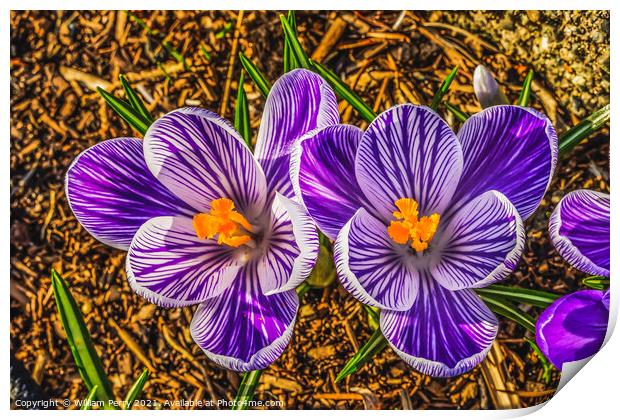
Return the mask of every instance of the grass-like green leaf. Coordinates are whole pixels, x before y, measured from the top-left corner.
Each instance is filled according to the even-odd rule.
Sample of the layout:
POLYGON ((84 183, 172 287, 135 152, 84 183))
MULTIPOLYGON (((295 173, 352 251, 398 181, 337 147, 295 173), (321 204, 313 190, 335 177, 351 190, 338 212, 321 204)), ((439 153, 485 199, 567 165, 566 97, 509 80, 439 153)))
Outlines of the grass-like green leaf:
POLYGON ((254 63, 241 52, 239 55, 240 62, 250 78, 256 85, 259 90, 266 99, 271 88, 271 84, 267 80, 262 73, 254 63))
POLYGON ((363 365, 372 360, 372 358, 386 348, 388 344, 387 340, 383 335, 380 329, 376 329, 369 339, 350 360, 346 363, 344 367, 337 376, 335 381, 339 382, 359 369, 363 365))
POLYGON ((150 125, 154 121, 150 113, 143 102, 137 94, 129 84, 125 76, 121 74, 119 78, 128 100, 129 104, 138 115, 141 116, 144 121, 150 125))
POLYGON ((241 73, 238 87, 234 118, 234 125, 237 130, 242 136, 250 150, 253 150, 249 111, 247 97, 244 88, 244 74, 242 71, 241 73))
POLYGON ((530 304, 541 308, 545 308, 555 301, 560 296, 554 293, 529 289, 511 286, 497 285, 491 285, 484 288, 478 289, 476 291, 479 295, 483 295, 516 302, 530 304))
POLYGON ((590 276, 582 280, 582 284, 587 287, 592 289, 599 290, 605 290, 610 287, 610 282, 609 278, 601 276, 590 276))
POLYGON ((125 399, 125 409, 130 410, 134 402, 139 396, 143 389, 149 377, 150 373, 148 369, 144 369, 140 375, 134 383, 130 389, 125 399))
POLYGON ((92 404, 96 397, 96 393, 98 389, 98 385, 94 385, 92 389, 90 391, 86 398, 83 402, 81 407, 80 410, 91 410, 92 408, 92 404))
POLYGON ((130 104, 116 97, 98 86, 97 90, 104 99, 107 104, 124 120, 132 127, 143 135, 146 133, 150 124, 143 120, 141 116, 135 111, 133 109, 130 104))
POLYGON ((488 306, 495 313, 511 320, 517 323, 533 333, 535 333, 535 325, 536 323, 533 317, 517 308, 511 304, 502 299, 497 298, 478 293, 480 297, 488 306))
POLYGON ((364 120, 370 122, 374 120, 376 116, 376 114, 371 107, 367 104, 351 89, 334 73, 330 70, 317 62, 312 62, 313 70, 329 83, 337 94, 343 99, 349 103, 352 107, 358 111, 364 120))
POLYGON ((563 134, 559 138, 559 155, 562 156, 567 153, 583 140, 600 129, 610 121, 610 106, 609 104, 596 111, 563 134))
POLYGON ((248 408, 247 402, 251 401, 254 396, 255 391, 258 385, 260 378, 262 374, 262 370, 257 370, 253 371, 247 372, 243 375, 242 381, 240 385, 237 393, 235 397, 233 407, 232 405, 232 410, 244 410, 248 408))
MULTIPOLYGON (((287 38, 285 36, 284 43, 284 52, 283 56, 284 68, 284 74, 294 69, 299 67, 299 63, 291 47, 287 38)), ((297 30, 296 19, 294 10, 289 10, 287 20, 293 32, 297 35, 297 30)))
POLYGON ((442 99, 448 91, 450 86, 454 79, 458 71, 458 66, 456 66, 448 75, 444 80, 439 88, 435 94, 430 105, 430 108, 436 111, 442 99))
POLYGON ((530 69, 524 80, 522 89, 519 97, 517 101, 517 105, 520 106, 525 107, 529 106, 531 95, 531 86, 533 78, 534 72, 530 69))
POLYGON ((288 20, 284 15, 280 15, 281 23, 284 31, 285 39, 294 56, 297 61, 299 66, 306 69, 311 69, 311 63, 309 58, 305 51, 301 45, 297 37, 296 31, 292 28, 288 20))
POLYGON ((468 115, 455 106, 447 102, 446 101, 445 105, 449 112, 451 112, 454 116, 459 122, 464 123, 469 117, 469 115, 468 115))
POLYGON ((380 310, 377 308, 372 307, 368 305, 362 304, 364 309, 366 312, 368 316, 368 321, 370 326, 374 329, 378 329, 380 325, 380 310))
POLYGON ((53 269, 51 278, 52 286, 60 317, 74 359, 79 372, 90 392, 97 385, 96 393, 97 399, 104 402, 104 408, 111 409, 116 407, 109 405, 108 401, 115 401, 111 385, 104 371, 103 365, 97 353, 79 308, 63 278, 53 269))
POLYGON ((527 337, 524 337, 525 341, 528 342, 539 360, 543 369, 543 379, 547 385, 551 380, 551 375, 554 369, 554 367, 545 356, 542 352, 538 346, 535 341, 527 337))

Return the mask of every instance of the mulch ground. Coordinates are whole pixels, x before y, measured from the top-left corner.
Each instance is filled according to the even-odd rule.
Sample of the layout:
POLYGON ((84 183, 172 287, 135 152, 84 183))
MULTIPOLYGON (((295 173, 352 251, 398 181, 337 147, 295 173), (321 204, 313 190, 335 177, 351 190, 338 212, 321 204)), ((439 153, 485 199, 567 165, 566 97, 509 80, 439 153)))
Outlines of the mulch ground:
MULTIPOLYGON (((206 107, 232 118, 240 68, 235 53, 242 52, 255 61, 272 82, 282 71, 282 36, 277 12, 135 12, 11 12, 11 351, 51 398, 85 398, 87 391, 76 370, 55 307, 49 274, 53 266, 70 284, 118 397, 122 397, 145 365, 153 372, 142 397, 155 400, 232 399, 241 380, 238 374, 217 367, 206 358, 188 335, 192 309, 165 310, 149 304, 130 291, 124 270, 124 254, 98 243, 81 228, 69 210, 63 188, 64 173, 72 160, 85 148, 110 137, 138 136, 108 108, 94 90, 97 85, 122 95, 117 76, 125 73, 155 115, 186 105, 206 107)), ((528 68, 536 70, 533 106, 549 115, 560 131, 609 101, 609 17, 607 12, 298 12, 299 38, 313 57, 332 68, 372 106, 379 111, 401 102, 428 103, 451 67, 461 66, 447 100, 469 113, 479 111, 472 89, 472 72, 481 61, 495 71, 510 97, 515 99, 528 68)), ((371 333, 364 309, 336 283, 324 289, 313 289, 304 296, 294 337, 283 356, 263 373, 257 398, 283 401, 285 408, 483 409, 531 406, 550 398, 559 380, 557 371, 548 384, 542 379, 542 368, 518 325, 502 319, 499 336, 489 358, 471 372, 452 379, 433 379, 410 369, 390 348, 344 382, 335 384, 335 375, 371 333)), ((527 222, 528 238, 523 261, 505 283, 564 293, 578 289, 582 275, 563 262, 549 243, 546 231, 549 213, 566 192, 580 187, 609 192, 609 139, 605 130, 579 146, 559 164, 556 177, 538 212, 527 222)), ((253 84, 246 83, 255 137, 264 101, 253 84)), ((342 121, 365 126, 353 108, 341 103, 342 121)), ((456 127, 453 117, 441 109, 448 121, 456 127)))

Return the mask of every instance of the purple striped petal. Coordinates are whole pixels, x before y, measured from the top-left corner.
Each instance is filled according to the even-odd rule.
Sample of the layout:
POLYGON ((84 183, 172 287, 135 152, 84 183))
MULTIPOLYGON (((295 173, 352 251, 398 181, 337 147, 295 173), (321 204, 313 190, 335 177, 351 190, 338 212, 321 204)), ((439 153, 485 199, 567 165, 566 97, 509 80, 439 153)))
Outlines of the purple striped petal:
POLYGON ((610 273, 610 195, 590 190, 577 190, 566 195, 557 206, 552 214, 549 224, 549 231, 552 242, 562 257, 573 266, 581 271, 591 274, 609 277, 610 273))
POLYGON ((272 219, 266 252, 259 262, 257 269, 261 287, 265 294, 272 294, 293 289, 303 282, 309 275, 318 256, 319 248, 318 235, 314 223, 302 206, 278 193, 277 192, 272 211, 272 219))
POLYGON ((410 309, 415 301, 419 285, 419 275, 416 266, 427 264, 424 257, 419 258, 412 254, 409 246, 396 244, 388 237, 386 225, 374 217, 366 210, 361 208, 341 230, 334 245, 334 256, 338 275, 343 286, 346 290, 363 303, 383 309, 389 309, 399 311, 410 309))
POLYGON ((474 71, 473 82, 474 92, 482 108, 486 108, 497 105, 509 104, 509 102, 500 86, 487 68, 479 64, 474 71))
POLYGON ((380 319, 381 330, 393 349, 410 365, 424 374, 437 377, 452 377, 469 371, 482 361, 488 352, 498 330, 498 322, 493 314, 476 295, 472 290, 449 291, 438 284, 428 275, 423 275, 417 300, 409 311, 382 311, 380 319))
POLYGON ((457 211, 438 234, 439 240, 434 243, 432 252, 439 255, 439 263, 431 269, 432 275, 442 286, 452 290, 475 287, 481 287, 494 283, 503 279, 516 268, 522 253, 525 242, 525 233, 522 221, 516 209, 503 194, 496 191, 489 191, 476 198, 457 211))
POLYGON ((198 108, 183 108, 167 114, 153 123, 145 135, 144 146, 146 160, 150 170, 169 190, 201 212, 209 212, 211 200, 219 198, 227 198, 233 200, 237 209, 248 219, 256 218, 263 210, 266 202, 267 193, 265 175, 239 134, 231 127, 229 123, 210 111, 198 108))
POLYGON ((199 239, 193 227, 191 217, 157 217, 146 222, 136 234, 127 254, 126 267, 129 284, 135 292, 149 301, 158 305, 168 307, 186 306, 203 302, 220 294, 231 282, 238 269, 237 265, 243 250, 220 245, 215 240, 199 239), (222 271, 228 267, 229 271, 222 271))
POLYGON ((556 166, 558 149, 556 133, 549 120, 543 115, 533 109, 507 105, 488 108, 468 119, 464 124, 458 134, 463 150, 464 165, 463 172, 455 196, 456 208, 488 190, 497 190, 506 196, 517 209, 523 220, 527 219, 538 206, 546 191, 556 166))
POLYGON ((200 305, 191 323, 191 333, 194 340, 211 360, 223 367, 238 371, 249 371, 263 369, 276 360, 283 352, 291 338, 299 302, 296 292, 292 290, 267 296, 261 292, 255 269, 251 263, 239 271, 234 282, 223 294, 200 305))
POLYGON ((356 176, 362 190, 367 198, 386 221, 391 219, 395 201, 401 198, 413 198, 418 202, 421 216, 437 212, 442 213, 450 201, 459 179, 463 162, 461 148, 456 137, 448 125, 430 108, 406 104, 394 107, 382 113, 372 122, 361 140, 356 159, 356 176))
POLYGON ((94 237, 107 245, 124 250, 128 249, 133 237, 142 224, 153 217, 192 214, 193 210, 172 194, 152 176, 145 162, 141 140, 134 138, 116 138, 99 143, 82 152, 72 163, 67 173, 65 181, 66 194, 71 209, 82 226, 94 237))
POLYGON ((360 207, 365 199, 355 177, 355 158, 357 149, 363 133, 359 128, 349 125, 336 125, 315 131, 296 142, 291 158, 291 177, 296 195, 303 203, 321 231, 334 241, 340 230, 360 207))
POLYGON ((315 129, 337 124, 339 120, 339 116, 336 98, 330 86, 321 77, 314 73, 303 69, 297 69, 285 74, 276 81, 272 87, 266 102, 255 148, 255 155, 264 169, 270 189, 276 190, 291 199, 294 194, 289 175, 290 164, 289 159, 291 149, 295 140, 305 134, 315 129))
POLYGON ((606 334, 609 316, 609 309, 605 305, 603 291, 591 290, 583 290, 559 298, 542 313, 536 324, 536 342, 543 353, 558 369, 562 368, 563 363, 580 360, 596 354, 602 345, 606 334))

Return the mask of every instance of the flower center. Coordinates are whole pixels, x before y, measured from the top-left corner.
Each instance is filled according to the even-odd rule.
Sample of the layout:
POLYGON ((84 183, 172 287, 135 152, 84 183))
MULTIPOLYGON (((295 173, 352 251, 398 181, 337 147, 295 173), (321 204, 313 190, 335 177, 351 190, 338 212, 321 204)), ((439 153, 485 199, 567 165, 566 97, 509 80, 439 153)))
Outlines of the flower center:
POLYGON ((224 244, 235 248, 244 245, 252 247, 254 243, 250 234, 254 232, 255 228, 250 224, 244 216, 235 210, 233 201, 227 198, 219 198, 211 201, 209 213, 198 213, 193 218, 193 226, 199 239, 212 239, 217 235, 218 244, 224 244))
POLYGON ((386 230, 391 239, 400 244, 407 244, 411 239, 411 247, 417 252, 421 252, 428 248, 430 242, 433 238, 439 224, 440 216, 436 213, 418 218, 418 204, 413 198, 401 198, 394 202, 398 210, 393 212, 393 215, 396 220, 391 221, 390 225, 386 230))

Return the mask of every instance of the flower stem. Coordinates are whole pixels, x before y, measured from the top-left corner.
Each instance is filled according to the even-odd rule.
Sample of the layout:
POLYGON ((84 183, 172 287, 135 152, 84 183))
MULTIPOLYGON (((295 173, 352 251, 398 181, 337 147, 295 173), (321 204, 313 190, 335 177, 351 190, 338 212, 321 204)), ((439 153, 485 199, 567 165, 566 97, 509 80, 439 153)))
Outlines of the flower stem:
POLYGON ((262 374, 262 370, 256 370, 247 372, 243 376, 243 378, 233 403, 232 410, 245 410, 248 406, 248 402, 252 400, 253 397, 261 376, 262 374))

